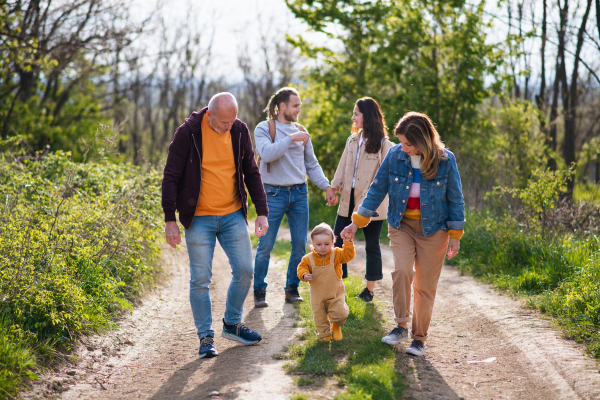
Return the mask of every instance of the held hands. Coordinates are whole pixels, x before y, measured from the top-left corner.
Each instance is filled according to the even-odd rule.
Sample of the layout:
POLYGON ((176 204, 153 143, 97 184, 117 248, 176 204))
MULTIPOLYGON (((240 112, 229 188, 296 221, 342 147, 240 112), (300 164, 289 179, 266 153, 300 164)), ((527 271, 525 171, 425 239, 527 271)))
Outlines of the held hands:
POLYGON ((344 228, 340 235, 344 241, 353 241, 356 232, 358 228, 357 224, 352 223, 344 228))
POLYGON ((304 274, 303 277, 304 280, 309 282, 313 280, 313 275, 311 274, 304 274))
POLYGON ((181 242, 181 233, 178 226, 176 221, 167 221, 165 227, 165 235, 166 241, 171 247, 176 248, 181 242))
POLYGON ((325 198, 327 203, 325 204, 328 206, 334 206, 338 204, 338 198, 336 192, 333 188, 329 187, 328 186, 325 190, 325 198))
POLYGON ((447 255, 449 259, 453 258, 458 253, 460 246, 460 241, 461 240, 457 239, 450 238, 449 243, 447 255))
POLYGON ((255 221, 255 235, 259 238, 265 235, 267 232, 269 225, 267 216, 257 216, 256 220, 255 221))
POLYGON ((312 136, 306 132, 299 131, 295 133, 288 136, 294 141, 303 142, 303 145, 306 145, 307 142, 312 136))

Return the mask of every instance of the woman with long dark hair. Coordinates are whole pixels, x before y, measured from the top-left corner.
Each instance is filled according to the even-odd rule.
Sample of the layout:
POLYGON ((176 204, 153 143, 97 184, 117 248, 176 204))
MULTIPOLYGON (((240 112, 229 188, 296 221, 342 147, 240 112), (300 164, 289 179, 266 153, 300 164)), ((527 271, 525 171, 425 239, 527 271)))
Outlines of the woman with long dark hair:
MULTIPOLYGON (((353 123, 352 134, 348 139, 341 159, 337 168, 331 187, 341 195, 334 231, 336 238, 335 247, 342 247, 343 241, 340 234, 344 227, 350 224, 352 213, 356 211, 364 199, 381 163, 393 145, 387 138, 387 129, 384 117, 378 104, 375 100, 369 97, 365 97, 356 101, 352 118, 353 123)), ((365 275, 366 286, 362 293, 357 296, 367 302, 372 301, 375 282, 382 279, 382 262, 380 246, 380 236, 383 223, 386 217, 388 201, 386 197, 377 211, 379 216, 373 218, 371 223, 363 229, 366 243, 366 271, 365 275)), ((343 264, 343 278, 347 277, 347 264, 343 264)))

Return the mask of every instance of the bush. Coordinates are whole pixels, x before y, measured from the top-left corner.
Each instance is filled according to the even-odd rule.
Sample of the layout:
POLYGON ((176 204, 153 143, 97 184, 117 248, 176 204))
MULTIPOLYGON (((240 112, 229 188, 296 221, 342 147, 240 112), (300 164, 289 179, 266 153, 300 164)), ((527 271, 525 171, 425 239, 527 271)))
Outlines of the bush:
POLYGON ((592 235, 586 237, 565 233, 550 237, 542 235, 540 231, 529 230, 516 219, 508 215, 502 215, 492 212, 471 212, 467 213, 468 227, 461 241, 461 251, 453 262, 458 268, 500 288, 509 291, 526 299, 528 304, 554 317, 569 336, 586 344, 588 351, 600 359, 600 292, 599 288, 600 276, 600 237, 592 235))
POLYGON ((34 358, 49 361, 49 353, 41 350, 68 351, 78 336, 100 331, 110 326, 111 318, 120 310, 131 308, 130 301, 140 294, 158 270, 156 262, 159 252, 155 238, 161 225, 157 217, 160 213, 159 171, 128 165, 116 165, 108 162, 74 163, 69 153, 57 152, 40 160, 13 162, 12 155, 5 154, 0 161, 0 197, 3 201, 0 217, 0 287, 1 309, 5 325, 21 335, 8 335, 3 327, 1 338, 0 365, 6 365, 0 378, 3 396, 14 394, 21 380, 33 377, 27 373, 35 368, 34 358))

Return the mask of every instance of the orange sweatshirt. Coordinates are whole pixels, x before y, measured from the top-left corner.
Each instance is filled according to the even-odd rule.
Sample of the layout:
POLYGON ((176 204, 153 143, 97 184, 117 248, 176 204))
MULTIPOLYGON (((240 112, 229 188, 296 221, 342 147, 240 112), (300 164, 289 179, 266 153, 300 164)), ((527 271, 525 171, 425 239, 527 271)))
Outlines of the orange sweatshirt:
MULTIPOLYGON (((343 248, 334 248, 335 254, 335 263, 334 265, 336 274, 340 280, 342 277, 342 264, 352 260, 355 256, 354 242, 343 242, 343 248)), ((305 274, 312 274, 312 270, 308 256, 305 254, 297 268, 297 274, 300 280, 305 281, 302 276, 305 274)), ((323 257, 319 255, 313 248, 312 252, 316 266, 323 266, 329 264, 331 252, 323 257)))

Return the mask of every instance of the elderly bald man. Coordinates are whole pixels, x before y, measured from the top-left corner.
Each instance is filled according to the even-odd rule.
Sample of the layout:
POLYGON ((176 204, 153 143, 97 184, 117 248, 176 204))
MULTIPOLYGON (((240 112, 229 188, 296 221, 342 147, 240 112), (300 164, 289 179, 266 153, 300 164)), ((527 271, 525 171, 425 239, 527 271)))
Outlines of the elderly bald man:
POLYGON ((237 118, 237 101, 231 93, 219 93, 212 97, 207 107, 198 112, 194 112, 177 130, 169 147, 162 184, 162 204, 166 222, 165 233, 167 242, 174 248, 181 242, 181 236, 174 212, 179 211, 179 220, 185 229, 185 237, 190 263, 190 302, 200 344, 199 357, 213 357, 217 355, 212 327, 212 314, 209 287, 212 275, 212 262, 216 238, 227 255, 232 271, 232 279, 228 289, 222 334, 224 338, 237 341, 247 345, 259 343, 261 335, 242 324, 243 305, 249 291, 253 279, 252 250, 247 225, 247 187, 257 212, 255 235, 261 238, 268 230, 268 207, 259 169, 256 164, 250 135, 246 124, 237 118))

